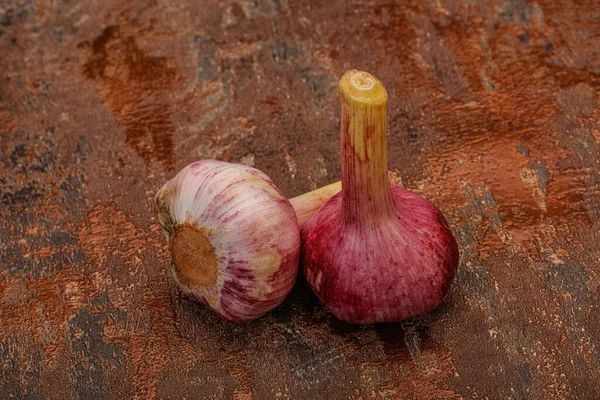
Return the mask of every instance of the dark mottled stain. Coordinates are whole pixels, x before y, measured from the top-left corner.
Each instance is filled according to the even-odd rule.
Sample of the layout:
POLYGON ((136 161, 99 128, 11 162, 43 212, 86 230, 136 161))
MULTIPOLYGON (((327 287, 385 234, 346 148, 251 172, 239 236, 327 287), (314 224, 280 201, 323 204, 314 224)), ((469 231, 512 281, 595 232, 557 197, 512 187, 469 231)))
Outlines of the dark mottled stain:
POLYGON ((300 55, 299 50, 292 44, 279 41, 273 41, 269 43, 272 59, 279 65, 282 66, 289 61, 297 59, 300 55))
POLYGON ((204 359, 194 361, 183 370, 181 365, 176 360, 172 360, 159 378, 157 385, 157 398, 173 400, 182 399, 196 396, 208 399, 234 399, 236 396, 234 389, 236 383, 234 378, 223 367, 223 365, 215 363, 207 367, 204 359))
POLYGON ((494 291, 489 279, 489 271, 486 267, 479 265, 458 269, 456 279, 462 283, 468 296, 475 299, 482 300, 491 301, 494 291))
POLYGON ((37 187, 31 184, 25 187, 23 187, 12 192, 3 192, 0 198, 0 203, 1 203, 7 206, 12 206, 19 205, 26 206, 34 203, 43 197, 45 195, 37 187))
POLYGON ((98 83, 104 98, 104 102, 113 113, 119 124, 126 128, 126 142, 148 163, 155 160, 172 169, 174 162, 174 148, 173 137, 175 129, 171 120, 171 105, 164 103, 164 96, 181 78, 174 58, 148 56, 137 46, 134 36, 124 33, 122 28, 115 26, 108 26, 91 44, 92 53, 83 68, 84 76, 98 83))
POLYGON ((55 132, 55 128, 51 126, 42 132, 31 134, 28 138, 28 144, 19 144, 15 147, 10 156, 13 172, 29 175, 33 173, 46 173, 56 165, 57 159, 57 147, 54 138, 55 132))
MULTIPOLYGON (((106 291, 102 291, 90 301, 90 304, 94 307, 104 307, 109 305, 110 303, 109 299, 108 294, 106 291)), ((117 315, 121 315, 120 313, 117 315)))
POLYGON ((290 361, 290 367, 296 378, 303 380, 309 380, 309 376, 311 373, 312 361, 315 355, 315 351, 300 337, 296 334, 290 334, 286 336, 286 346, 288 353, 288 357, 290 361))
POLYGON ((530 33, 526 32, 522 34, 520 34, 517 36, 520 42, 524 43, 528 43, 530 38, 529 34, 530 33))
POLYGON ((84 260, 84 256, 72 231, 74 222, 82 215, 84 192, 84 176, 78 165, 81 161, 76 151, 72 154, 65 154, 56 138, 56 127, 50 126, 40 132, 18 131, 15 137, 18 143, 8 156, 10 172, 2 177, 2 191, 0 191, 0 217, 12 212, 15 216, 9 219, 0 218, 0 255, 3 259, 6 272, 11 275, 40 277, 57 271, 65 267, 72 267, 78 265, 84 260), (44 214, 41 210, 47 210, 44 214))
POLYGON ((87 136, 80 136, 76 146, 75 153, 77 156, 80 163, 85 161, 93 152, 93 149, 91 145, 87 136))
POLYGON ((84 182, 84 178, 80 171, 70 170, 64 178, 58 187, 65 193, 82 198, 84 195, 83 190, 84 182))
POLYGON ((12 342, 2 341, 0 344, 0 363, 2 374, 0 381, 0 392, 4 398, 27 399, 43 399, 47 397, 38 391, 41 379, 41 359, 42 357, 40 349, 35 347, 32 348, 30 342, 24 341, 19 344, 12 342), (28 352, 23 357, 23 350, 27 347, 28 352))
POLYGON ((12 25, 13 21, 13 10, 9 9, 0 17, 0 26, 4 27, 8 27, 12 25))
POLYGON ((586 268, 575 260, 565 259, 561 264, 548 264, 548 270, 547 283, 550 288, 562 294, 571 294, 573 303, 580 306, 587 304, 590 298, 590 292, 587 283, 590 278, 586 268))
POLYGON ((63 247, 73 245, 77 243, 77 237, 71 232, 60 232, 60 231, 52 234, 50 238, 50 242, 57 247, 63 247))
POLYGON ((10 159, 12 164, 13 169, 17 164, 17 161, 22 158, 26 156, 27 147, 23 144, 18 144, 14 149, 10 155, 10 159))
MULTIPOLYGON (((70 322, 71 344, 77 360, 74 367, 74 374, 76 378, 76 388, 79 398, 91 399, 105 397, 105 380, 106 370, 112 365, 122 365, 125 361, 124 349, 119 345, 103 342, 103 321, 107 318, 107 314, 92 314, 86 310, 81 310, 70 322)), ((125 317, 116 311, 110 314, 114 317, 121 320, 125 317)))
MULTIPOLYGON (((411 144, 420 141, 419 131, 413 124, 409 115, 404 111, 399 111, 393 116, 388 116, 388 130, 395 132, 402 132, 402 135, 395 135, 387 140, 397 139, 398 144, 407 145, 407 140, 411 146, 411 144)), ((388 150, 390 147, 391 143, 388 143, 388 150)))
POLYGON ((234 3, 234 15, 238 18, 244 18, 248 17, 251 20, 257 19, 258 21, 262 17, 269 16, 280 12, 287 6, 288 0, 241 0, 241 1, 234 3))
POLYGON ((553 43, 549 42, 544 46, 544 51, 547 53, 552 53, 554 50, 555 49, 553 43))
MULTIPOLYGON (((0 247, 0 255, 6 263, 5 272, 12 276, 30 276, 37 279, 37 278, 55 273, 62 268, 74 268, 80 265, 85 260, 85 256, 80 248, 75 246, 68 246, 56 249, 52 247, 48 238, 22 238, 17 241, 10 241, 4 247, 0 247)), ((4 239, 1 234, 0 239, 4 239)))
POLYGON ((310 391, 315 394, 322 390, 327 384, 328 379, 320 379, 323 377, 331 376, 332 371, 339 368, 336 364, 334 360, 339 360, 337 348, 333 346, 324 348, 312 349, 308 345, 303 344, 299 341, 294 341, 290 343, 290 348, 289 352, 292 357, 291 359, 290 371, 295 380, 304 384, 310 383, 310 391))
POLYGON ((528 365, 519 363, 521 364, 516 365, 517 370, 519 375, 526 386, 530 387, 532 384, 532 376, 531 369, 528 365))
POLYGON ((19 362, 16 358, 14 349, 11 349, 11 345, 7 342, 0 342, 0 360, 2 363, 2 379, 0 379, 0 392, 7 396, 20 399, 23 395, 22 385, 19 381, 19 362))
POLYGON ((298 67, 294 70, 301 78, 305 85, 307 90, 315 100, 317 104, 318 104, 324 100, 329 98, 329 92, 335 87, 337 83, 333 76, 325 76, 321 71, 317 70, 313 67, 304 67, 298 68, 298 67))
POLYGON ((208 82, 214 79, 217 75, 219 71, 216 62, 215 53, 218 45, 215 40, 208 37, 199 35, 194 38, 194 44, 196 53, 197 75, 199 80, 208 82))
POLYGON ((502 11, 499 15, 500 19, 507 23, 513 23, 528 26, 531 24, 531 19, 533 12, 533 7, 524 0, 506 0, 502 6, 502 11))
POLYGON ((524 143, 522 139, 523 138, 519 138, 517 142, 517 150, 524 156, 529 158, 530 150, 524 143))
POLYGON ((288 0, 253 0, 253 6, 259 13, 263 14, 267 14, 279 12, 287 5, 288 0))
POLYGON ((422 343, 420 333, 418 327, 413 320, 410 320, 402 322, 402 327, 404 331, 404 337, 405 343, 415 363, 419 363, 421 356, 422 343))
POLYGON ((545 166, 545 163, 541 161, 538 161, 533 164, 532 169, 537 177, 538 187, 545 196, 547 193, 547 185, 550 180, 550 175, 548 171, 545 166))

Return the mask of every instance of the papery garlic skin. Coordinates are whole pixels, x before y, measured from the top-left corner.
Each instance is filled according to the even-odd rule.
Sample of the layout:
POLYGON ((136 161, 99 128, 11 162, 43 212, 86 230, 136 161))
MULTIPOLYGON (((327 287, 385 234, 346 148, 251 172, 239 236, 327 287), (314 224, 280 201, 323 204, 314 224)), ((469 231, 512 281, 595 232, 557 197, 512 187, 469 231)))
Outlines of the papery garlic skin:
POLYGON ((281 303, 290 292, 296 280, 300 245, 300 235, 295 212, 290 203, 276 187, 267 175, 254 168, 213 160, 203 160, 188 165, 161 188, 155 197, 157 219, 167 236, 173 260, 171 271, 176 281, 186 294, 206 304, 224 319, 238 322, 251 321, 263 315, 281 303))
POLYGON ((437 307, 445 297, 456 272, 459 254, 457 244, 443 216, 435 206, 420 196, 403 188, 391 185, 394 200, 392 218, 376 222, 366 230, 363 225, 343 220, 342 195, 333 196, 307 223, 302 231, 303 258, 302 262, 304 274, 309 285, 319 298, 338 319, 356 324, 367 324, 379 322, 395 322, 426 313, 437 307))

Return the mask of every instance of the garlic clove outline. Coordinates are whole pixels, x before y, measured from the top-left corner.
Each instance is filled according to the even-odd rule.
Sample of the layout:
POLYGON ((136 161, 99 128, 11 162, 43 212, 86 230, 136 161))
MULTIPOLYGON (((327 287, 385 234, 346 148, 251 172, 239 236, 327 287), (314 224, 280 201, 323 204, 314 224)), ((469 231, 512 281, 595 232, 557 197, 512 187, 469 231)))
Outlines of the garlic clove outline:
POLYGON ((267 175, 256 168, 214 160, 202 160, 186 166, 160 189, 155 196, 155 209, 157 220, 166 235, 172 257, 171 271, 175 281, 186 295, 205 304, 221 317, 229 321, 242 322, 250 321, 260 317, 281 303, 287 297, 296 280, 300 247, 300 229, 297 220, 305 221, 329 197, 340 190, 341 184, 337 183, 303 195, 289 201, 279 190, 267 175))

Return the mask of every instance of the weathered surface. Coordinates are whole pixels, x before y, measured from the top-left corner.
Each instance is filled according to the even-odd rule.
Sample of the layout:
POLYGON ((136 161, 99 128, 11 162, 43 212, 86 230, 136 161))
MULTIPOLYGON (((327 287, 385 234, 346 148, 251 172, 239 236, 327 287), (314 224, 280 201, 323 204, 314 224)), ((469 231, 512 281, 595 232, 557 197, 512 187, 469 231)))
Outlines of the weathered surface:
POLYGON ((0 2, 0 388, 3 398, 288 398, 292 399, 401 398, 595 398, 600 381, 600 125, 600 9, 596 0, 406 1, 402 2, 245 0, 229 1, 53 1, 7 0, 0 2), (283 305, 254 323, 237 325, 221 321, 202 306, 183 298, 166 273, 170 257, 150 209, 154 192, 181 167, 202 156, 249 164, 265 171, 289 197, 339 178, 337 79, 348 68, 364 69, 378 76, 389 90, 389 164, 399 182, 439 204, 459 240, 462 256, 458 276, 445 303, 434 313, 403 324, 354 327, 335 321, 301 281, 283 305))

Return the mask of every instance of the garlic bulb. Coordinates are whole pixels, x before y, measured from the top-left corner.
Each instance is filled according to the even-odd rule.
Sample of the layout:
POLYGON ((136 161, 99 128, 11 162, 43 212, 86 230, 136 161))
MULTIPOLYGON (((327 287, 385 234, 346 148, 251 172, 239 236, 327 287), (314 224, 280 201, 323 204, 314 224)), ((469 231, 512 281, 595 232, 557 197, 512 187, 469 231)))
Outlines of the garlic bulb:
MULTIPOLYGON (((300 246, 299 227, 294 207, 263 172, 251 167, 213 160, 203 160, 186 166, 159 190, 155 197, 156 217, 167 237, 172 258, 172 273, 176 282, 187 295, 206 304, 224 319, 240 322, 256 319, 281 303, 290 292, 296 280, 300 246)), ((340 184, 324 187, 320 192, 306 194, 294 202, 301 216, 309 214, 340 188, 340 184)))
POLYGON ((340 80, 341 106, 342 192, 332 197, 302 228, 303 270, 310 287, 337 318, 352 323, 361 324, 398 321, 429 312, 439 304, 446 295, 457 269, 459 256, 457 244, 441 212, 426 199, 408 190, 389 184, 387 172, 386 124, 387 93, 379 80, 365 72, 353 70, 346 73, 340 80))

